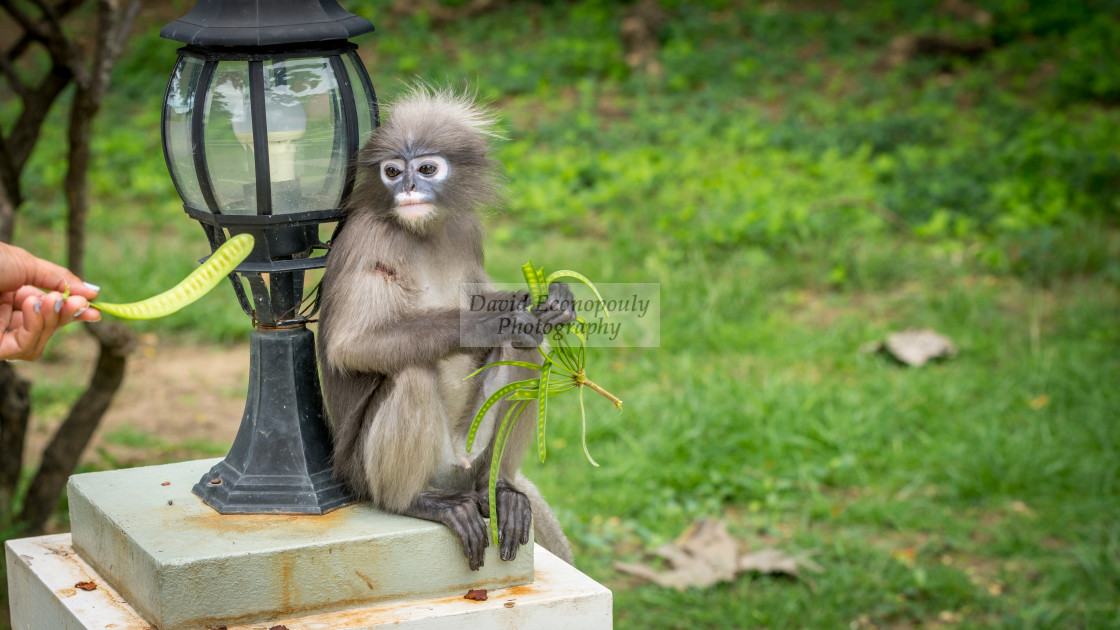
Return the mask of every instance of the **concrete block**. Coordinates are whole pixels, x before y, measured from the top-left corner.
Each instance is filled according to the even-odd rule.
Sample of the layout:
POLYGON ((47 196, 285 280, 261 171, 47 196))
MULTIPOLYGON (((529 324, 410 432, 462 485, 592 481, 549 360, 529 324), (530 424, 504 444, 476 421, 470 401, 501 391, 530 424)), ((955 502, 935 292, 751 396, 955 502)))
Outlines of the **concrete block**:
POLYGON ((383 513, 364 504, 345 507, 323 515, 219 515, 191 492, 191 487, 217 460, 202 461, 74 475, 68 487, 74 549, 145 618, 163 630, 196 630, 210 626, 245 624, 272 617, 289 617, 354 608, 377 603, 457 595, 473 588, 496 589, 530 583, 533 577, 533 555, 525 547, 514 562, 501 562, 494 547, 488 549, 484 568, 477 572, 469 571, 456 537, 441 524, 383 513))
MULTIPOLYGON (((450 596, 358 607, 342 611, 287 617, 267 617, 253 623, 227 626, 227 630, 264 630, 280 624, 291 630, 373 630, 390 627, 411 630, 444 630, 466 628, 473 630, 519 629, 550 630, 609 630, 612 626, 612 592, 538 546, 535 550, 535 578, 532 584, 489 590, 486 602, 468 601, 460 593, 450 596)), ((100 574, 74 551, 69 534, 7 541, 6 550, 13 630, 150 630, 154 629, 100 574), (75 588, 78 582, 93 582, 97 587, 90 591, 75 588)), ((182 592, 180 598, 194 598, 194 593, 182 592)), ((194 627, 203 630, 206 624, 194 627)))

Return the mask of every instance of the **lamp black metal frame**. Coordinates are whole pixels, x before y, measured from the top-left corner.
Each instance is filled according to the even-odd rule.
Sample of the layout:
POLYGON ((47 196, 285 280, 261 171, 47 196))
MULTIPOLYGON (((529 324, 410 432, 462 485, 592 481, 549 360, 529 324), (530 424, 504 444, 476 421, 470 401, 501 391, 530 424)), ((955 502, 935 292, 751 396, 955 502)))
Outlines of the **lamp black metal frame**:
POLYGON ((178 54, 204 62, 192 100, 197 108, 190 113, 190 143, 194 169, 206 209, 191 205, 171 167, 166 136, 163 150, 187 214, 202 224, 213 252, 233 234, 251 233, 256 239, 252 254, 229 276, 241 307, 253 320, 255 328, 250 337, 250 381, 243 419, 229 453, 194 486, 193 492, 222 514, 280 513, 321 514, 353 501, 344 485, 332 479, 330 434, 320 387, 313 333, 305 326, 314 312, 300 314, 306 271, 326 266, 327 247, 317 236, 320 224, 342 220, 342 207, 322 208, 286 214, 273 214, 266 121, 264 62, 294 58, 325 57, 339 89, 346 164, 331 162, 330 170, 346 169, 341 200, 348 196, 354 180, 354 157, 359 145, 358 109, 351 79, 342 57, 347 56, 361 82, 374 128, 379 124, 376 95, 354 45, 345 38, 372 31, 373 24, 340 8, 336 0, 199 0, 189 14, 161 29, 161 36, 188 44, 178 54), (222 214, 215 194, 204 145, 204 103, 219 61, 247 62, 257 209, 255 215, 222 214))

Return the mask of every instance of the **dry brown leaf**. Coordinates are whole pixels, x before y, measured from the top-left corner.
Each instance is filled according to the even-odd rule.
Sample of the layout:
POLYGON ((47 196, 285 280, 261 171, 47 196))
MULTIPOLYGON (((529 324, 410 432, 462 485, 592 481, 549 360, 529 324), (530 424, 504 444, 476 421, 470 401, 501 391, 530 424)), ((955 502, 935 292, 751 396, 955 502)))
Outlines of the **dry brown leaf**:
POLYGON ((83 581, 75 584, 75 587, 87 591, 92 591, 97 589, 97 584, 91 581, 83 581))
POLYGON ((740 572, 753 571, 769 574, 785 574, 798 577, 801 568, 817 572, 823 571, 820 566, 806 558, 799 558, 777 549, 767 549, 740 555, 737 541, 729 535, 723 522, 705 519, 696 522, 673 543, 661 546, 653 552, 670 564, 671 570, 658 570, 644 564, 615 563, 616 569, 665 587, 684 590, 690 587, 707 588, 720 582, 733 580, 740 572))
POLYGON ((949 338, 929 329, 911 330, 890 334, 882 345, 882 349, 904 364, 916 367, 923 365, 932 359, 954 357, 957 351, 953 343, 949 338))
POLYGON ((800 569, 806 569, 819 574, 824 570, 821 566, 806 557, 793 555, 781 550, 769 548, 745 554, 739 558, 739 571, 744 572, 752 571, 767 574, 783 574, 795 577, 800 577, 800 569))

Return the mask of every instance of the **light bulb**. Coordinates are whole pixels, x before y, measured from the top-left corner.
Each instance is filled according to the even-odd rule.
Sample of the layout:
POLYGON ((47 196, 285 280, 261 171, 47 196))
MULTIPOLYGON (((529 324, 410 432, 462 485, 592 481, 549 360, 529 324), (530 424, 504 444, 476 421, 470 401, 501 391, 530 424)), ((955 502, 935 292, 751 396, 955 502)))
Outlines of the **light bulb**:
MULTIPOLYGON (((266 118, 269 159, 270 179, 273 183, 290 181, 296 179, 295 167, 297 142, 306 132, 307 116, 303 107, 296 99, 272 100, 266 107, 266 118)), ((252 119, 247 101, 240 116, 233 117, 232 123, 235 135, 243 147, 253 150, 252 119)))

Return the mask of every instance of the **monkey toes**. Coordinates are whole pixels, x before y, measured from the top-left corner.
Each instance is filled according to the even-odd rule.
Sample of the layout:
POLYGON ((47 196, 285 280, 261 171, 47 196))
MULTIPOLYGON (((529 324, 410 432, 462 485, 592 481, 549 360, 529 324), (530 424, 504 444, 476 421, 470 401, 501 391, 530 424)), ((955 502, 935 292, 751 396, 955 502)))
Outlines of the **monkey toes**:
POLYGON ((532 516, 529 501, 526 495, 517 490, 511 485, 505 482, 498 482, 497 487, 497 509, 499 525, 500 556, 503 561, 515 560, 519 546, 529 543, 532 526, 532 516))

